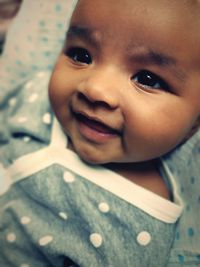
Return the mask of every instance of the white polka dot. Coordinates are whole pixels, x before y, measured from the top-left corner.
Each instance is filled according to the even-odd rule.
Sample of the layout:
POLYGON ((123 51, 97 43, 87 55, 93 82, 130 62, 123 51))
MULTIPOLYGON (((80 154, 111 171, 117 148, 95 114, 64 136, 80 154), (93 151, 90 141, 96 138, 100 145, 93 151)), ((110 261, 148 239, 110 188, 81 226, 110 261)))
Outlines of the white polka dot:
POLYGON ((147 232, 145 231, 143 231, 139 233, 137 237, 137 241, 141 246, 145 246, 149 244, 151 240, 151 235, 147 232))
POLYGON ((14 97, 10 99, 8 103, 10 107, 11 106, 14 106, 15 105, 17 101, 15 97, 14 97))
POLYGON ((37 75, 37 77, 43 77, 45 74, 45 72, 38 72, 37 75))
POLYGON ((70 172, 66 171, 63 176, 63 178, 66 183, 70 183, 74 182, 75 178, 75 176, 70 172))
POLYGON ((27 117, 23 116, 21 117, 20 117, 16 120, 20 123, 23 123, 27 121, 27 117))
POLYGON ((90 235, 90 241, 93 245, 93 246, 97 248, 101 246, 102 244, 102 236, 101 235, 97 233, 94 233, 90 235))
POLYGON ((100 211, 104 213, 107 213, 110 209, 108 204, 104 202, 103 202, 98 205, 100 206, 98 206, 100 211))
POLYGON ((31 103, 35 102, 37 100, 38 96, 38 94, 36 93, 34 93, 30 95, 28 99, 28 102, 31 103))
POLYGON ((6 236, 7 241, 11 243, 15 241, 16 239, 16 235, 15 234, 11 232, 12 233, 8 233, 7 238, 6 236))
POLYGON ((31 80, 30 82, 28 82, 25 86, 26 89, 30 89, 32 87, 33 83, 31 80))
POLYGON ((51 114, 49 113, 45 113, 43 117, 43 122, 46 124, 50 124, 51 122, 51 114))
POLYGON ((21 267, 30 267, 28 264, 24 263, 19 266, 21 267))
POLYGON ((66 213, 64 212, 60 212, 59 215, 62 219, 67 220, 68 217, 66 213))
POLYGON ((23 141, 27 143, 32 139, 28 136, 24 136, 26 137, 23 137, 23 141))
POLYGON ((41 246, 45 246, 51 242, 53 241, 53 237, 50 235, 49 235, 42 237, 39 241, 39 245, 41 246))
POLYGON ((32 220, 28 217, 26 216, 22 216, 24 217, 21 217, 21 224, 25 225, 30 223, 31 221, 32 220))

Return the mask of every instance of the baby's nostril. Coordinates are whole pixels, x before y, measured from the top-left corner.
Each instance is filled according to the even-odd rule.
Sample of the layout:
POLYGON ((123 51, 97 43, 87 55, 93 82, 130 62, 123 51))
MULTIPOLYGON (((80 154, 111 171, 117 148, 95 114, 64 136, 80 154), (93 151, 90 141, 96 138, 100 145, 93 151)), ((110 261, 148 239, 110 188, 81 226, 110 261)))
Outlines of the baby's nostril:
POLYGON ((89 98, 84 94, 81 92, 79 92, 77 97, 79 101, 80 100, 82 102, 84 102, 91 107, 96 107, 94 108, 101 107, 108 109, 112 109, 109 104, 103 101, 97 100, 93 100, 89 98))

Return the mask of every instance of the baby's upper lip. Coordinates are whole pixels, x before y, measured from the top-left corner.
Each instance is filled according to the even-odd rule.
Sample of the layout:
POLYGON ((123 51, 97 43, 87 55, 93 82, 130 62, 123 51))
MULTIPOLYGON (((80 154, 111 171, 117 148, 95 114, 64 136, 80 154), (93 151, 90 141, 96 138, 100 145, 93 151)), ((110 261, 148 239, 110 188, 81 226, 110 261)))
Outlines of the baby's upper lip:
POLYGON ((118 136, 121 132, 121 130, 119 128, 112 126, 107 122, 105 123, 103 118, 101 118, 91 115, 87 112, 78 110, 73 110, 73 112, 76 118, 83 121, 87 124, 105 133, 118 134, 118 136))

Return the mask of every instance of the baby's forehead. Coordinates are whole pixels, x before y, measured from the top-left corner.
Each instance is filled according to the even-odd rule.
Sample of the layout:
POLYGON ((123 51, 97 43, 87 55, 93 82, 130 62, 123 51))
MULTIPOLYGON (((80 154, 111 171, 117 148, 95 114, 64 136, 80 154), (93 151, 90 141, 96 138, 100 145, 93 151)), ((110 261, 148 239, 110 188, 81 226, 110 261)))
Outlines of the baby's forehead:
MULTIPOLYGON (((114 10, 116 6, 120 6, 122 13, 127 8, 132 9, 136 9, 136 11, 138 7, 142 7, 144 11, 149 8, 149 6, 157 7, 153 9, 155 9, 159 11, 160 6, 161 7, 167 12, 167 10, 173 10, 177 13, 179 10, 178 14, 179 13, 183 10, 187 11, 187 15, 192 16, 195 14, 199 15, 200 11, 200 0, 178 0, 174 1, 168 0, 161 0, 163 1, 157 0, 117 0, 119 1, 113 0, 108 0, 104 1, 100 0, 78 0, 77 3, 75 10, 76 9, 80 7, 87 6, 87 7, 92 6, 96 7, 100 4, 101 8, 103 6, 107 8, 111 7, 113 8, 110 13, 111 15, 115 14, 112 11, 113 10, 114 10)), ((95 8, 94 7, 93 12, 99 11, 95 8)), ((141 12, 141 16, 145 15, 141 12)), ((186 17, 182 17, 183 20, 186 17)))
POLYGON ((137 15, 141 16, 145 20, 148 13, 153 13, 160 17, 164 20, 169 14, 169 19, 174 19, 176 16, 181 22, 192 21, 199 21, 200 17, 200 0, 178 0, 174 1, 168 0, 118 0, 119 1, 113 0, 108 0, 104 1, 100 0, 78 0, 75 10, 76 13, 84 12, 88 12, 88 16, 92 16, 92 13, 97 13, 99 10, 99 8, 105 11, 109 12, 111 18, 115 19, 114 18, 116 14, 115 11, 120 9, 121 17, 126 16, 127 18, 132 15, 137 15))
MULTIPOLYGON (((191 38, 195 38, 197 43, 200 39, 200 0, 178 0, 174 1, 168 0, 123 0, 118 0, 117 2, 114 0, 108 0, 104 1, 100 0, 79 0, 76 7, 74 12, 72 18, 76 18, 84 17, 88 20, 95 20, 99 17, 99 13, 103 13, 104 15, 100 17, 102 24, 105 19, 107 25, 114 25, 118 20, 122 27, 124 24, 134 26, 135 22, 134 17, 138 18, 142 18, 142 20, 147 23, 146 31, 153 25, 154 27, 156 25, 151 22, 156 21, 158 26, 160 25, 160 29, 161 29, 169 24, 171 28, 177 28, 177 35, 187 33, 191 33, 191 38), (111 18, 108 20, 107 18, 111 18)), ((188 38, 188 35, 185 37, 188 38)))

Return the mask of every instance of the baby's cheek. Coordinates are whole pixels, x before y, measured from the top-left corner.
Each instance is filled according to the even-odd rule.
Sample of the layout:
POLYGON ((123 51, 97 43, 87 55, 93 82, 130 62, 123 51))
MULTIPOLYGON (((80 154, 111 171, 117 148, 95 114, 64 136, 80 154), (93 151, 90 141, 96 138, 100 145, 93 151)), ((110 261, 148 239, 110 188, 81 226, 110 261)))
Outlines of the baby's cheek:
POLYGON ((149 120, 149 122, 143 123, 143 125, 133 127, 126 133, 124 142, 126 147, 129 154, 132 155, 133 159, 139 161, 143 160, 147 160, 159 157, 169 151, 173 148, 181 141, 183 137, 181 131, 173 130, 174 126, 164 123, 158 122, 160 121, 154 122, 149 120))

